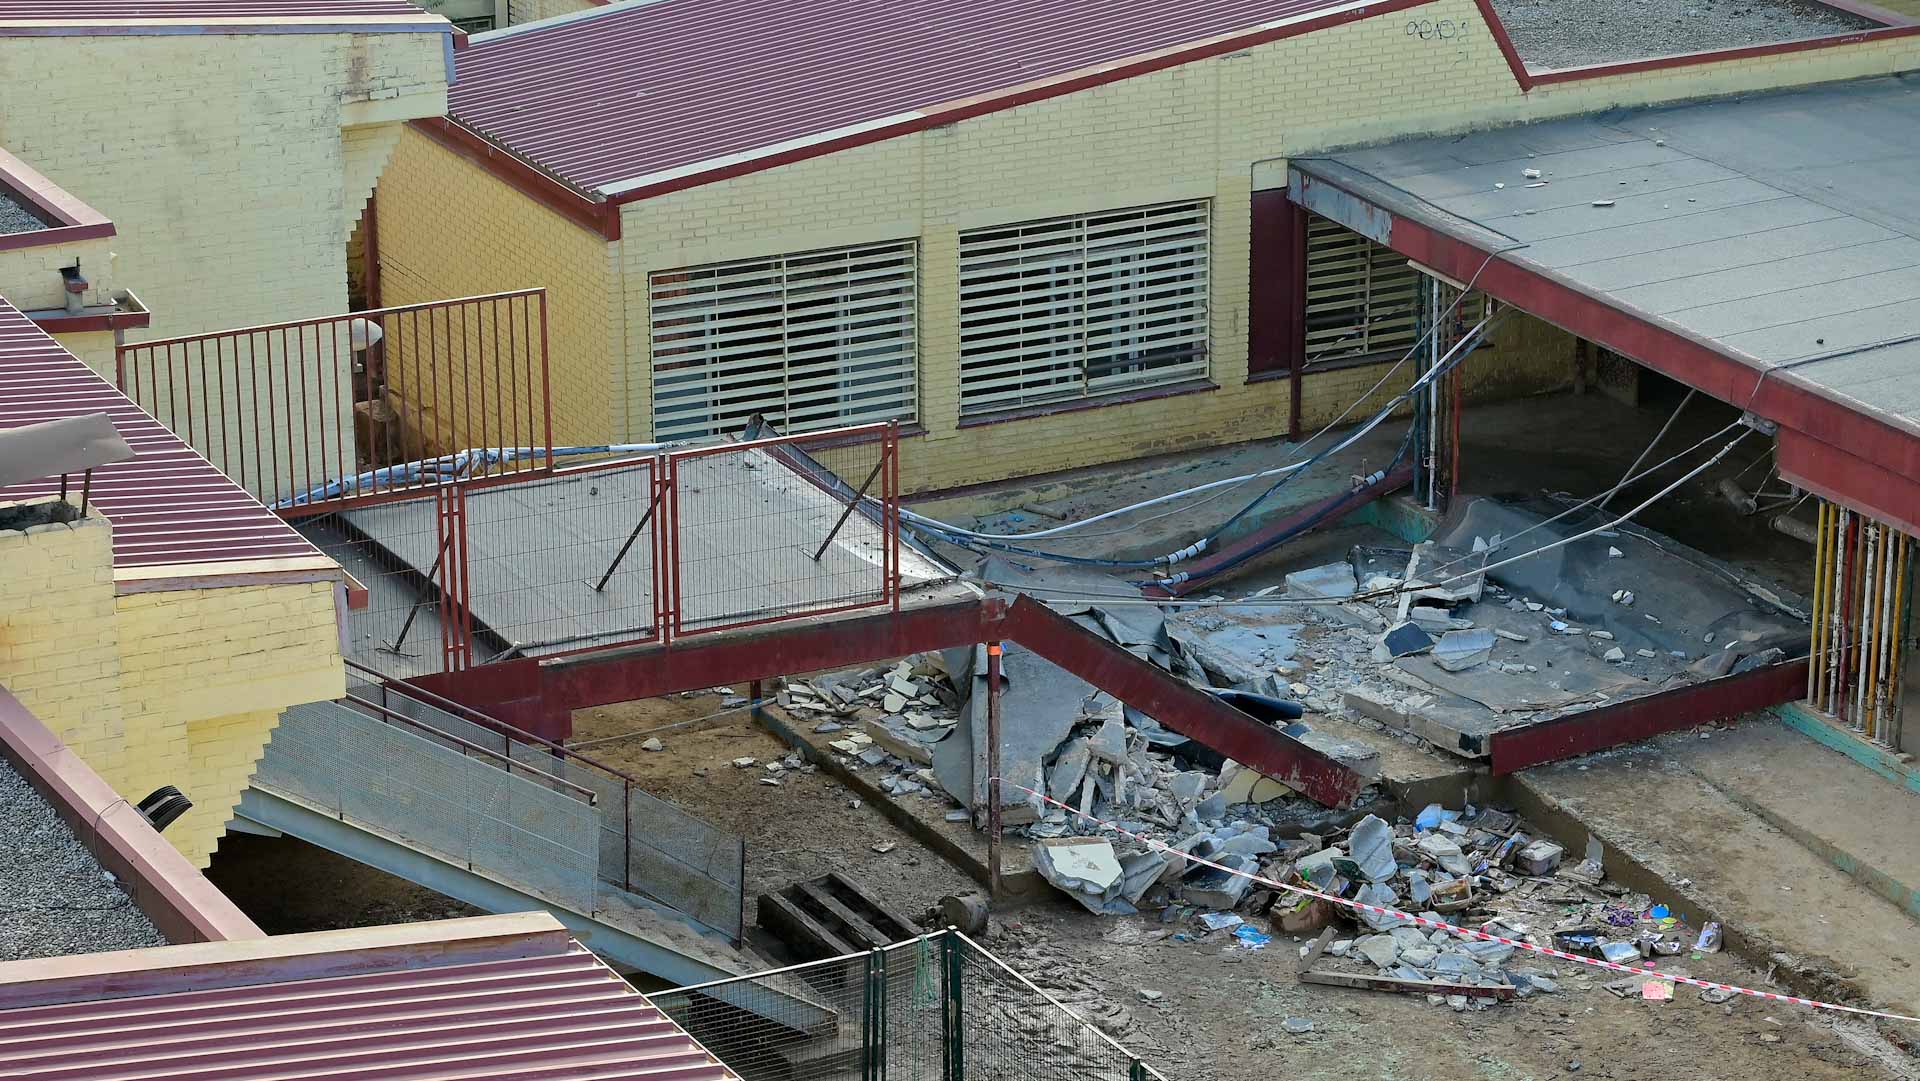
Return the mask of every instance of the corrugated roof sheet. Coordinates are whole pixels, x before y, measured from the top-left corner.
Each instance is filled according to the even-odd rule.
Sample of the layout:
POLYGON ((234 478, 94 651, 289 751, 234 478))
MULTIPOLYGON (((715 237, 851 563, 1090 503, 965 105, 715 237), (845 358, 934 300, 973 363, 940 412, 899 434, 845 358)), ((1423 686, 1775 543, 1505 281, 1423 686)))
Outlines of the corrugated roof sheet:
POLYGON ((120 22, 155 19, 188 21, 244 18, 251 19, 341 18, 377 16, 407 16, 430 17, 419 6, 404 0, 0 0, 0 23, 11 21, 57 21, 120 22))
POLYGON ((10 1079, 71 1078, 104 1081, 165 1078, 169 1081, 265 1081, 269 1079, 376 1076, 393 1081, 463 1081, 536 1077, 553 1081, 738 1081, 735 1074, 576 942, 559 954, 46 1005, 0 1011, 0 1047, 5 1048, 3 1074, 10 1079))
POLYGON ((1178 4, 1120 0, 825 0, 771 5, 760 0, 652 0, 477 36, 459 55, 449 111, 464 124, 582 189, 595 189, 1059 77, 1167 49, 1331 15, 1388 9, 1344 0, 1184 0, 1178 4))
MULTIPOLYGON (((105 411, 136 455, 133 459, 94 470, 90 499, 113 524, 115 567, 317 556, 319 552, 300 535, 8 303, 0 297, 0 429, 105 411)), ((0 501, 57 493, 59 477, 0 488, 0 501)))

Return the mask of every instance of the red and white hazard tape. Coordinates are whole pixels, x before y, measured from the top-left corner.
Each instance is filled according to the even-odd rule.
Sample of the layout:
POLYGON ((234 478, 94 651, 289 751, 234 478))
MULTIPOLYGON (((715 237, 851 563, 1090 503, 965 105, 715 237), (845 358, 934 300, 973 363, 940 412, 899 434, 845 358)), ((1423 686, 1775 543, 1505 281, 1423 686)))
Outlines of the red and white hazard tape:
POLYGON ((1178 859, 1248 879, 1263 886, 1409 922, 1416 925, 1458 934, 1592 967, 1801 1006, 1862 1016, 1920 1024, 1920 1017, 1866 1009, 1708 981, 1647 968, 1623 965, 1575 954, 1395 910, 1377 906, 1270 879, 1173 849, 1162 842, 1133 833, 1114 823, 1091 816, 1031 788, 1001 778, 1001 785, 1032 795, 1045 802, 1178 859))

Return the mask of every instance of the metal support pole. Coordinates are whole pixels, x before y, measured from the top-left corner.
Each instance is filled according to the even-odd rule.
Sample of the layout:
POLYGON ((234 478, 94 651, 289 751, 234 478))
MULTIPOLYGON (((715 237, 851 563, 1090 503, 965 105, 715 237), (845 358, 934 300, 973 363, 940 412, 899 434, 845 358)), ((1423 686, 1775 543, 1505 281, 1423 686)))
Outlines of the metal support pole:
POLYGON ((942 1081, 965 1081, 964 957, 961 939, 949 929, 940 939, 943 976, 942 1055, 942 1081))
MULTIPOLYGON (((1438 510, 1439 428, 1439 380, 1434 378, 1429 380, 1427 398, 1427 475, 1428 485, 1426 509, 1432 511, 1438 510)), ((1441 357, 1438 322, 1440 314, 1439 294, 1440 284, 1438 279, 1430 277, 1427 303, 1428 321, 1428 357, 1427 371, 1431 373, 1437 370, 1441 357)))
POLYGON ((818 562, 861 500, 865 498, 867 491, 888 463, 888 456, 883 442, 882 455, 852 499, 848 501, 837 521, 812 557, 814 561, 818 562))
POLYGON ((661 498, 657 490, 642 517, 626 539, 600 580, 593 587, 596 592, 602 591, 641 533, 652 519, 661 498))
MULTIPOLYGON (((427 602, 423 597, 414 601, 396 637, 388 647, 389 652, 399 654, 421 607, 427 602)), ((451 533, 442 537, 437 555, 426 576, 430 587, 437 586, 441 567, 451 540, 451 533)))
POLYGON ((1001 855, 1000 848, 1002 828, 1001 763, 1001 725, 1000 708, 1002 645, 998 641, 987 644, 987 723, 988 811, 987 815, 989 882, 989 902, 1001 897, 1001 855))

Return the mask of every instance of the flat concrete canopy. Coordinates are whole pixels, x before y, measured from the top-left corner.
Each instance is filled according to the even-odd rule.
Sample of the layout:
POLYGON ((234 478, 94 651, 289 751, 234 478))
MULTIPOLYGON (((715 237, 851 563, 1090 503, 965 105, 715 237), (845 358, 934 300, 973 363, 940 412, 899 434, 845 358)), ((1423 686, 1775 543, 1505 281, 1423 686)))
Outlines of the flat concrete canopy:
POLYGON ((1781 425, 1781 472, 1791 482, 1915 530, 1920 524, 1920 365, 1920 83, 1899 76, 1664 108, 1619 111, 1443 138, 1422 139, 1292 161, 1292 198, 1460 281, 1473 280, 1488 293, 1781 425))

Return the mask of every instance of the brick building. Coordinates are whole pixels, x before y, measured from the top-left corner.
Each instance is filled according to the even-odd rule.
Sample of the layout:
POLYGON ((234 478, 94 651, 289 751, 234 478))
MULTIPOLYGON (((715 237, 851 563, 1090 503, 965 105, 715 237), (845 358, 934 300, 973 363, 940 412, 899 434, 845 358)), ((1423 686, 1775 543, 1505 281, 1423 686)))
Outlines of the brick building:
MULTIPOLYGON (((1368 5, 1211 3, 1138 17, 1131 6, 1032 2, 988 13, 813 4, 739 22, 739 0, 672 0, 592 10, 476 37, 458 52, 448 119, 411 123, 380 186, 379 277, 384 304, 542 283, 551 288, 556 438, 581 441, 701 438, 735 430, 756 411, 795 431, 894 417, 908 426, 903 475, 908 490, 933 490, 1318 427, 1372 386, 1417 336, 1419 269, 1360 236, 1300 210, 1285 195, 1288 156, 1416 132, 1447 132, 1637 104, 1900 71, 1920 58, 1906 25, 1782 45, 1551 73, 1527 68, 1485 0, 1368 5), (828 23, 861 31, 809 34, 828 23)), ((1540 321, 1514 319, 1469 370, 1467 393, 1477 399, 1548 389, 1573 377, 1575 339, 1540 321)))

